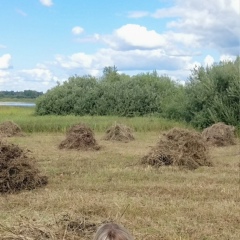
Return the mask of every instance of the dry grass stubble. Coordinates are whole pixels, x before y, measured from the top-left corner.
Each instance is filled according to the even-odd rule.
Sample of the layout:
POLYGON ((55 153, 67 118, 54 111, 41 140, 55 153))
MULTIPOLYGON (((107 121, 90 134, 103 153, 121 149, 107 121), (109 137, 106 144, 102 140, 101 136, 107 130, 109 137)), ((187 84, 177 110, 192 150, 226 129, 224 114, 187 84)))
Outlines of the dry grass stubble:
POLYGON ((176 167, 166 166, 156 169, 149 167, 144 167, 138 164, 140 158, 154 145, 158 137, 158 133, 136 133, 136 140, 128 143, 101 141, 103 133, 97 133, 96 137, 99 143, 103 148, 98 151, 59 150, 58 145, 64 138, 64 134, 33 134, 23 138, 14 137, 9 141, 31 150, 37 160, 42 172, 49 177, 49 183, 45 188, 8 195, 0 195, 0 236, 5 237, 10 235, 8 227, 13 230, 15 234, 19 233, 19 223, 24 237, 28 233, 29 228, 41 230, 50 236, 50 238, 44 237, 44 233, 41 239, 91 239, 91 234, 81 234, 73 229, 67 227, 66 221, 62 223, 63 218, 68 216, 68 223, 75 222, 79 218, 97 226, 102 222, 108 220, 115 220, 126 226, 137 239, 151 240, 166 239, 239 239, 240 232, 239 227, 240 222, 239 169, 240 150, 239 145, 220 148, 211 148, 211 157, 215 167, 201 167, 194 171, 181 170, 176 167))

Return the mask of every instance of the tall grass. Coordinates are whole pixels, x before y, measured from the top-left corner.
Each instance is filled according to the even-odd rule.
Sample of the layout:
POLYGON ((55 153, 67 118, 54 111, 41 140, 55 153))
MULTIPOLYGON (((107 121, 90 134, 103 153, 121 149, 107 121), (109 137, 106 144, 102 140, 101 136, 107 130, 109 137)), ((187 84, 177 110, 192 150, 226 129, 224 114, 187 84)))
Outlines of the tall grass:
POLYGON ((68 128, 74 124, 80 123, 85 123, 94 130, 100 132, 104 131, 114 123, 119 123, 124 124, 132 128, 136 131, 141 132, 154 131, 158 131, 167 130, 173 127, 187 127, 187 125, 183 123, 178 122, 156 117, 136 117, 132 118, 111 116, 76 116, 72 115, 62 116, 51 115, 43 116, 35 116, 34 108, 22 107, 14 107, 0 106, 0 123, 6 121, 12 121, 20 126, 24 132, 65 132, 68 128))

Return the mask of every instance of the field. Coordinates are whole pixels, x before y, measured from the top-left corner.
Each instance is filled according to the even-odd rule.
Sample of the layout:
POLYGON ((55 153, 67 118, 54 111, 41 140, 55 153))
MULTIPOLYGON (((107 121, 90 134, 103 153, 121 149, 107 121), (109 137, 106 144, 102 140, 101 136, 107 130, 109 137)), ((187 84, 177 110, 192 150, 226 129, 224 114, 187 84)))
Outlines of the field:
POLYGON ((160 134, 171 127, 184 125, 155 118, 129 118, 131 119, 108 117, 77 117, 73 116, 59 117, 38 117, 34 116, 31 109, 17 109, 9 110, 5 108, 1 110, 0 122, 7 120, 12 120, 20 125, 26 133, 26 137, 16 137, 8 138, 8 141, 30 150, 30 154, 36 158, 40 171, 49 177, 49 184, 42 188, 30 191, 24 191, 17 194, 0 194, 0 233, 1 239, 13 240, 56 239, 66 240, 91 239, 91 229, 105 221, 113 220, 122 224, 130 230, 137 240, 157 240, 161 239, 172 240, 209 239, 238 240, 240 235, 240 144, 228 147, 210 148, 210 156, 214 164, 214 167, 201 167, 193 171, 181 169, 174 167, 162 167, 157 169, 140 165, 139 161, 157 141, 160 134), (85 121, 95 129, 95 136, 101 148, 99 151, 58 150, 58 145, 65 137, 65 131, 67 127, 77 121, 85 121), (132 126, 135 130, 135 140, 127 143, 103 141, 104 129, 115 121, 122 122, 132 126), (79 222, 84 223, 80 227, 79 222))

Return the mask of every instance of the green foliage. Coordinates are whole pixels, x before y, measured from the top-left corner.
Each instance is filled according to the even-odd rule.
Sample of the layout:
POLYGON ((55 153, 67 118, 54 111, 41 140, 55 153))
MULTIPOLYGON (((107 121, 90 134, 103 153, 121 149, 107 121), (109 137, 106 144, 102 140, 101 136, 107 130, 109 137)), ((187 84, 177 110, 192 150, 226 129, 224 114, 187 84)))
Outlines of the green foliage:
POLYGON ((109 83, 113 83, 120 80, 120 75, 118 73, 117 67, 115 66, 112 67, 110 66, 106 67, 103 70, 103 75, 102 80, 107 82, 109 83))
POLYGON ((98 80, 90 76, 85 76, 81 77, 77 76, 72 77, 61 85, 55 87, 36 100, 36 113, 39 115, 45 115, 49 114, 64 115, 70 114, 79 115, 99 115, 134 116, 142 116, 150 114, 162 114, 162 108, 172 99, 174 94, 178 91, 179 87, 168 76, 158 76, 156 72, 136 75, 132 77, 118 73, 116 67, 106 67, 103 71, 103 76, 98 80))
POLYGON ((58 85, 49 91, 45 94, 37 99, 36 104, 36 113, 39 115, 44 115, 51 114, 62 115, 73 114, 80 115, 89 114, 89 110, 93 102, 91 98, 94 97, 95 92, 94 91, 97 85, 97 82, 95 78, 90 76, 85 76, 81 77, 76 76, 70 77, 68 81, 64 82, 63 85, 58 85))
POLYGON ((167 76, 158 76, 157 72, 139 74, 131 77, 125 74, 119 74, 116 67, 105 67, 101 78, 97 79, 91 76, 75 76, 71 77, 61 85, 60 84, 36 100, 36 115, 46 115, 50 114, 59 115, 79 115, 122 116, 126 117, 143 116, 156 116, 179 121, 185 121, 201 129, 206 127, 216 122, 224 122, 228 124, 240 127, 240 58, 238 57, 235 62, 221 62, 210 67, 201 67, 193 69, 188 82, 184 86, 172 80, 167 76))
POLYGON ((187 121, 200 128, 206 127, 213 123, 221 121, 231 125, 239 126, 240 118, 240 77, 239 72, 240 62, 239 56, 235 62, 221 62, 210 67, 205 68, 201 67, 193 70, 190 80, 186 86, 186 114, 185 118, 187 121))
POLYGON ((174 119, 180 121, 185 121, 185 118, 187 114, 186 111, 186 94, 185 87, 182 85, 179 84, 174 87, 175 88, 169 89, 171 88, 167 89, 172 92, 168 94, 167 93, 162 104, 162 116, 169 119, 174 119))

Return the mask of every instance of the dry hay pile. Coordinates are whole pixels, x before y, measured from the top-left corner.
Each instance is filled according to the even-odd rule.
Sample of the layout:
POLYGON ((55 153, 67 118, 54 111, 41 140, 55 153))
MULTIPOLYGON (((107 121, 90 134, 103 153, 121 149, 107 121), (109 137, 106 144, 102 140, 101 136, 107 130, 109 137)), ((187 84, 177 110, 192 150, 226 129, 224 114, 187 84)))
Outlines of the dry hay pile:
POLYGON ((132 133, 132 129, 122 124, 115 124, 108 129, 107 130, 105 135, 104 140, 109 140, 120 141, 127 142, 131 141, 135 139, 132 133))
POLYGON ((205 140, 211 145, 216 146, 227 146, 236 144, 235 139, 235 127, 233 126, 227 125, 221 122, 214 124, 211 126, 203 130, 202 135, 205 140))
POLYGON ((47 176, 39 176, 39 172, 35 166, 34 158, 29 158, 25 152, 16 145, 7 143, 3 141, 0 141, 0 193, 10 193, 17 192, 21 190, 29 190, 37 188, 35 187, 40 187, 47 184, 47 176))
POLYGON ((171 165, 184 167, 190 169, 195 169, 201 166, 211 166, 212 164, 208 159, 208 150, 206 144, 204 140, 198 132, 178 128, 174 128, 169 131, 163 134, 156 146, 152 148, 148 155, 144 156, 141 161, 141 163, 151 165, 157 167, 167 165, 171 165))
POLYGON ((59 146, 60 149, 66 148, 67 149, 87 150, 89 149, 98 150, 100 149, 99 145, 97 143, 95 137, 94 139, 94 134, 92 130, 90 128, 83 124, 79 124, 73 126, 68 130, 66 135, 66 139, 61 142, 59 146))
POLYGON ((16 124, 14 122, 10 121, 7 121, 0 124, 0 136, 6 137, 19 136, 23 136, 21 128, 16 124))

